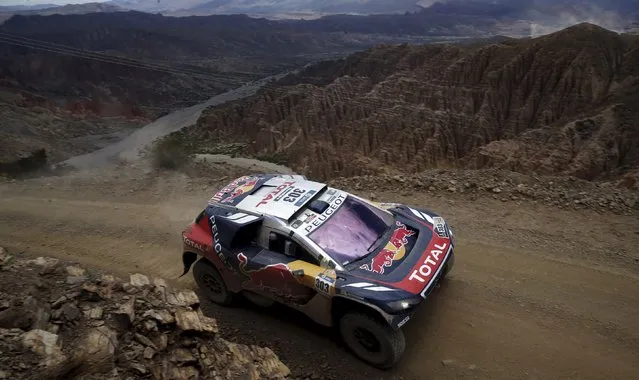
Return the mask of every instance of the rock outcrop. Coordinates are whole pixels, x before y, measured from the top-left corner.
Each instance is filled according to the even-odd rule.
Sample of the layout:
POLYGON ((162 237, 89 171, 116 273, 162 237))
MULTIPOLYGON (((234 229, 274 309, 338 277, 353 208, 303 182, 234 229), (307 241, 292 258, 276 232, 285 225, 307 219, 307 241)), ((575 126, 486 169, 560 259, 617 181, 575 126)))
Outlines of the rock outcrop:
POLYGON ((141 378, 174 380, 189 379, 284 379, 291 373, 269 348, 236 344, 219 337, 216 320, 204 315, 199 307, 200 302, 194 291, 174 289, 160 278, 151 279, 141 274, 131 274, 129 281, 60 262, 56 259, 41 257, 32 260, 10 256, 6 250, 0 248, 0 356, 0 379, 91 379, 95 380, 141 378))
POLYGON ((296 76, 292 76, 248 99, 208 110, 189 134, 202 150, 213 150, 219 144, 246 143, 246 153, 265 159, 285 163, 297 171, 319 179, 342 176, 421 172, 426 169, 455 167, 472 168, 495 167, 524 172, 565 175, 591 179, 620 174, 639 166, 639 132, 636 122, 639 117, 639 37, 621 35, 590 24, 580 24, 552 34, 533 39, 506 39, 498 43, 479 45, 465 45, 383 46, 349 56, 346 60, 317 65, 296 76))

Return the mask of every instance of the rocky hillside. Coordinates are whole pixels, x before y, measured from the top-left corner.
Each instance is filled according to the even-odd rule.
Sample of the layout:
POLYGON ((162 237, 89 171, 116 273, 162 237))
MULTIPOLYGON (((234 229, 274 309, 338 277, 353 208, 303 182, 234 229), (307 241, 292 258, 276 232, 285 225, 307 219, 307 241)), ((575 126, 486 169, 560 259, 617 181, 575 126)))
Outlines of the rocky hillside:
POLYGON ((243 144, 237 152, 286 163, 296 170, 321 179, 338 176, 420 172, 426 169, 457 167, 472 168, 497 167, 516 171, 576 176, 587 180, 631 171, 639 166, 639 74, 639 38, 615 33, 589 24, 580 24, 541 38, 516 40, 510 39, 490 44, 399 46, 382 46, 350 56, 346 59, 314 66, 299 75, 292 76, 248 99, 208 110, 194 127, 184 133, 185 140, 195 142, 195 149, 213 152, 230 143, 243 144))
POLYGON ((134 274, 126 281, 112 275, 95 272, 51 258, 41 257, 29 259, 11 255, 0 247, 0 350, 2 357, 0 364, 0 379, 22 380, 31 379, 48 380, 150 378, 161 380, 214 379, 284 379, 291 373, 270 349, 232 343, 219 336, 216 320, 204 315, 200 309, 200 301, 194 291, 174 289, 160 278, 150 279, 142 274, 134 274))

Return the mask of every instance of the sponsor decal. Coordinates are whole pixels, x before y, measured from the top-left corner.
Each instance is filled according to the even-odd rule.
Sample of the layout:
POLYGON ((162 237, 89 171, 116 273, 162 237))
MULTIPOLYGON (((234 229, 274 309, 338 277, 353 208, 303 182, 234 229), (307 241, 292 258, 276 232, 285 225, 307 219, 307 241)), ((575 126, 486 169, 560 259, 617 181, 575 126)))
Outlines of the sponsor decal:
POLYGON ((335 281, 333 278, 331 278, 324 274, 319 274, 315 279, 315 288, 321 293, 328 295, 330 294, 330 289, 333 285, 335 281))
MULTIPOLYGON (((311 190, 305 193, 295 204, 295 206, 300 207, 306 203, 316 192, 315 190, 311 190)), ((285 201, 294 202, 296 197, 300 197, 298 196, 305 191, 303 190, 301 192, 296 192, 294 191, 299 189, 295 189, 290 193, 289 194, 287 198, 285 198, 285 201), (291 200, 286 200, 289 199, 291 200)))
POLYGON ((297 189, 291 189, 290 187, 295 184, 295 181, 288 181, 280 185, 274 190, 266 195, 256 206, 257 208, 258 206, 268 204, 269 201, 274 199, 275 201, 279 200, 292 190, 297 190, 303 192, 305 190, 297 189))
POLYGON ((219 191, 209 200, 209 204, 220 203, 230 203, 239 197, 252 191, 258 182, 260 178, 253 176, 244 176, 235 180, 223 188, 219 191))
POLYGON ((223 262, 226 262, 226 258, 224 256, 222 252, 222 247, 220 242, 220 238, 218 228, 216 224, 215 216, 211 215, 209 219, 211 226, 211 231, 213 239, 213 247, 215 252, 218 256, 223 262))
POLYGON ((292 223, 291 227, 294 228, 299 228, 301 225, 302 227, 303 221, 301 220, 296 220, 292 223))
MULTIPOLYGON (((242 274, 248 277, 251 285, 261 289, 269 291, 281 297, 285 297, 291 295, 296 288, 300 288, 297 280, 293 275, 288 265, 284 263, 277 263, 265 266, 255 270, 246 270, 248 260, 245 254, 241 252, 236 255, 239 262, 239 267, 242 274)), ((304 290, 308 290, 308 288, 303 287, 304 290)))
POLYGON ((444 219, 440 217, 433 217, 433 228, 439 237, 445 238, 449 238, 449 236, 444 219))
POLYGON ((183 236, 183 242, 187 245, 193 248, 202 252, 205 252, 209 250, 209 247, 204 244, 199 243, 190 239, 186 236, 183 236))
POLYGON ((382 250, 372 258, 371 262, 367 264, 363 264, 360 268, 369 271, 380 274, 384 274, 384 268, 392 266, 394 262, 402 259, 406 253, 406 249, 405 247, 408 242, 407 238, 414 235, 415 231, 406 227, 406 225, 398 221, 396 221, 397 228, 394 230, 390 240, 382 250))
POLYGON ((400 328, 410 319, 410 316, 406 316, 403 320, 398 323, 397 327, 400 328))
POLYGON ((434 249, 430 250, 429 254, 418 269, 413 270, 413 271, 407 280, 411 281, 417 281, 421 283, 425 283, 433 274, 438 266, 441 260, 445 255, 445 250, 448 246, 448 244, 444 242, 440 244, 434 244, 434 249))
POLYGON ((310 223, 304 228, 307 233, 312 231, 314 228, 319 226, 326 220, 339 208, 346 198, 345 194, 340 194, 335 200, 322 214, 317 217, 310 223))

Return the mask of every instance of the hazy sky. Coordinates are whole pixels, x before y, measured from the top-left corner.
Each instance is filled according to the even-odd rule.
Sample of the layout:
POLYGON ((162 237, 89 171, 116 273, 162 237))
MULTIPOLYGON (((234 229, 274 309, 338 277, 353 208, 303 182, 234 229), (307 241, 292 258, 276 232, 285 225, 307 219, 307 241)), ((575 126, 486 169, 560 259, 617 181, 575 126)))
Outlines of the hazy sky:
POLYGON ((80 3, 99 2, 103 2, 107 0, 0 0, 0 6, 9 5, 25 5, 48 4, 53 4, 62 5, 74 3, 78 4, 80 3))

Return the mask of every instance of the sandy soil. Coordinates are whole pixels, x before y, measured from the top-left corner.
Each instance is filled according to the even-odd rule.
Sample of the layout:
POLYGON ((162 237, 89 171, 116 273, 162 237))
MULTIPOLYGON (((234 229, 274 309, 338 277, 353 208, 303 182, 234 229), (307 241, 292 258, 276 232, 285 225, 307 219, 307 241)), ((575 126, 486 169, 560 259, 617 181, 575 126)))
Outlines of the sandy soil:
MULTIPOLYGON (((518 205, 486 199, 467 204, 451 195, 437 198, 425 195, 399 196, 389 193, 377 193, 378 200, 408 202, 442 213, 456 229, 459 241, 456 265, 448 281, 443 284, 405 327, 408 348, 398 367, 386 373, 372 369, 345 352, 333 335, 287 309, 264 310, 249 306, 230 308, 211 306, 207 309, 219 322, 224 336, 239 342, 271 346, 298 377, 366 379, 389 378, 420 379, 638 379, 639 371, 639 218, 587 212, 561 211, 538 205, 518 205)), ((219 186, 247 169, 227 166, 217 162, 206 177, 191 178, 181 173, 160 173, 133 167, 105 167, 66 176, 0 184, 0 245, 31 255, 46 254, 117 272, 138 271, 171 279, 186 286, 194 286, 190 276, 177 280, 181 272, 180 231, 205 205, 206 201, 219 186)))

